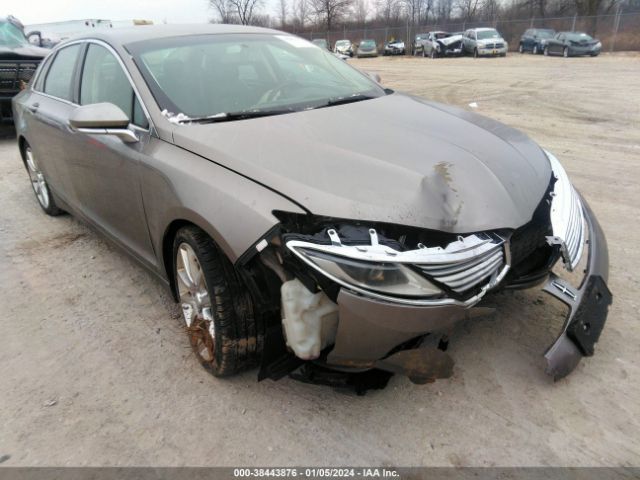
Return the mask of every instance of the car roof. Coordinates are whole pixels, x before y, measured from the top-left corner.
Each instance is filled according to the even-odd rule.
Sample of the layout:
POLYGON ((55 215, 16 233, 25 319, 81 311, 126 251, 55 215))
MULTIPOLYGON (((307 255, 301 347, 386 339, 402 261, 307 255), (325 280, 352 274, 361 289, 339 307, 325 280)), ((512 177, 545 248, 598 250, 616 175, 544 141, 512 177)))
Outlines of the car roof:
POLYGON ((497 28, 489 27, 485 27, 481 28, 474 28, 471 30, 480 31, 495 31, 496 29, 497 28))
POLYGON ((173 24, 167 25, 164 24, 160 25, 142 25, 130 27, 110 29, 98 29, 72 37, 70 40, 88 39, 90 38, 102 40, 111 43, 127 44, 140 41, 170 37, 196 35, 217 34, 276 34, 289 35, 286 33, 271 29, 238 25, 218 24, 173 24))

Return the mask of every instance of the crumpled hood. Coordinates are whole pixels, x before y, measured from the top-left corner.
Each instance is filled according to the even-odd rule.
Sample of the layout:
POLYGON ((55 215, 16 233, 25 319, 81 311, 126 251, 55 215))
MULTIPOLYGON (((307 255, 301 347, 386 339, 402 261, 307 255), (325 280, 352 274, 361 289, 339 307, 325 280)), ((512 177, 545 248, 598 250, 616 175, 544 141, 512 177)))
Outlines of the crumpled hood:
POLYGON ((459 109, 396 93, 381 98, 350 104, 270 117, 205 125, 176 125, 173 133, 176 144, 246 176, 288 197, 316 215, 401 224, 456 233, 464 233, 501 228, 516 228, 530 221, 549 184, 551 173, 550 165, 543 151, 525 135, 490 119, 459 109))
POLYGON ((6 46, 0 45, 0 59, 41 59, 47 56, 50 52, 50 50, 35 46, 23 46, 14 48, 10 48, 6 46))
POLYGON ((454 43, 462 41, 462 35, 454 35, 447 37, 436 40, 446 46, 450 45, 454 43))

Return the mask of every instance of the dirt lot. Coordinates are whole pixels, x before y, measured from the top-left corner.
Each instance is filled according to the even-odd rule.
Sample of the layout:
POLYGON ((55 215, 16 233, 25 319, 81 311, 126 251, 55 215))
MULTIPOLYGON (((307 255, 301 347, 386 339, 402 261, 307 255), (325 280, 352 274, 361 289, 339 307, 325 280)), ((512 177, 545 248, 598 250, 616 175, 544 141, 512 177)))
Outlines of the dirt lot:
POLYGON ((12 140, 0 141, 0 352, 0 461, 5 465, 216 465, 361 464, 428 465, 640 465, 640 348, 639 302, 640 102, 640 55, 623 55, 578 59, 546 58, 513 54, 505 59, 379 59, 352 61, 360 67, 379 72, 386 86, 465 107, 476 101, 478 112, 520 128, 559 157, 601 221, 609 240, 614 304, 594 357, 584 360, 570 377, 554 384, 543 373, 541 356, 562 325, 564 310, 549 297, 535 290, 499 296, 500 306, 495 317, 463 325, 452 340, 451 355, 457 360, 454 378, 420 387, 395 376, 387 389, 358 397, 290 380, 256 383, 254 371, 224 381, 209 376, 191 355, 169 295, 153 278, 113 247, 71 217, 49 218, 40 212, 12 140))

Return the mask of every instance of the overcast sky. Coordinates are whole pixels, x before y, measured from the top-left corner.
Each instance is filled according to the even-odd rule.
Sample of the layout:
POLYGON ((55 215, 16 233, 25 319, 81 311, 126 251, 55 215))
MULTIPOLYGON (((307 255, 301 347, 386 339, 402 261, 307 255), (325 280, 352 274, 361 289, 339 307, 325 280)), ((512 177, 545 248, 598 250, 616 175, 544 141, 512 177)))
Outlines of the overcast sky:
POLYGON ((159 24, 165 20, 170 23, 193 23, 206 22, 213 16, 213 12, 208 9, 208 0, 29 0, 15 1, 10 3, 3 0, 2 14, 12 14, 26 25, 40 23, 68 20, 95 18, 114 20, 147 19, 159 24))

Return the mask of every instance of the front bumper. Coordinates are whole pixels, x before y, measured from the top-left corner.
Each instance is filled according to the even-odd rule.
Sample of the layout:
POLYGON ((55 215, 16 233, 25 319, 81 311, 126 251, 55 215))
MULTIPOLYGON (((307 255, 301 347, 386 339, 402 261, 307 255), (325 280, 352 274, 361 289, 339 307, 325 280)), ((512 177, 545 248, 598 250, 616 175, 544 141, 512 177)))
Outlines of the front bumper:
POLYGON ((507 47, 505 46, 506 47, 496 48, 482 48, 478 47, 478 55, 481 56, 488 56, 505 55, 507 52, 507 47))
POLYGON ((556 380, 565 377, 575 368, 583 356, 593 356, 595 344, 598 340, 607 318, 608 308, 612 301, 612 295, 607 286, 609 270, 608 248, 604 234, 596 218, 585 200, 581 198, 589 231, 588 257, 585 274, 580 286, 576 287, 561 279, 552 273, 544 286, 543 290, 567 305, 569 311, 560 335, 544 354, 547 364, 546 372, 556 380))
MULTIPOLYGON (((394 351, 398 347, 412 340, 428 334, 446 334, 460 321, 490 314, 494 309, 475 306, 468 308, 458 305, 432 306, 427 307, 396 304, 359 295, 343 288, 338 295, 339 321, 334 348, 327 357, 327 364, 335 367, 359 369, 376 368, 406 374, 417 384, 451 376, 453 362, 447 354, 434 348, 427 349, 423 347, 414 350, 394 351), (411 356, 410 352, 421 353, 411 356)), ((544 354, 547 364, 546 372, 556 380, 568 375, 577 365, 583 356, 591 356, 604 325, 612 298, 606 283, 608 279, 608 251, 603 231, 586 202, 582 199, 585 216, 589 231, 588 259, 584 278, 579 287, 574 287, 554 274, 550 274, 543 290, 569 306, 569 312, 560 335, 544 354)))
POLYGON ((444 56, 458 56, 462 54, 462 48, 460 47, 455 47, 457 48, 442 49, 438 51, 438 54, 444 56))

